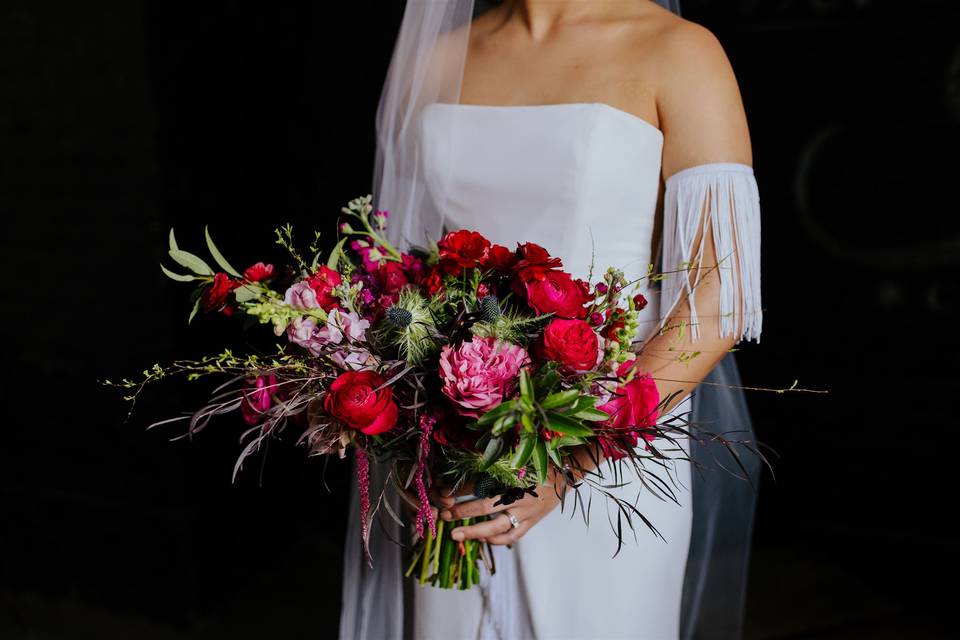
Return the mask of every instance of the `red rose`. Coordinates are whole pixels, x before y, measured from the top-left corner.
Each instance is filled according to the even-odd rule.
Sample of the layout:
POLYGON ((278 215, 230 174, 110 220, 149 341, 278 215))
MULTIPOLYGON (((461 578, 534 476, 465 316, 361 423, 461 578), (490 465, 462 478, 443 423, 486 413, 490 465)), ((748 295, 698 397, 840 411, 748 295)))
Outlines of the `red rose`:
POLYGON ((569 318, 583 318, 586 313, 585 304, 591 300, 589 294, 584 292, 583 288, 566 272, 555 270, 545 271, 541 280, 532 280, 525 282, 526 295, 529 303, 538 313, 554 313, 558 316, 569 318))
POLYGON ((231 279, 226 273, 217 273, 211 285, 202 292, 201 299, 201 306, 205 312, 209 312, 219 310, 228 316, 232 315, 234 310, 232 306, 228 304, 229 295, 235 289, 241 285, 241 283, 231 279))
POLYGON ((486 259, 490 244, 489 240, 477 232, 466 230, 458 230, 447 234, 438 244, 440 261, 441 265, 446 272, 452 274, 458 274, 465 268, 472 268, 477 266, 486 259))
POLYGON ((542 280, 548 271, 562 266, 562 261, 558 258, 551 257, 547 251, 538 245, 530 242, 518 245, 517 254, 517 259, 514 266, 514 270, 524 283, 532 280, 542 280))
POLYGON ((315 292, 318 304, 326 311, 339 307, 339 301, 333 294, 333 289, 337 286, 341 284, 342 279, 340 274, 336 271, 322 264, 318 269, 307 281, 308 284, 315 292))
POLYGON ((597 335, 586 321, 573 319, 553 318, 545 329, 543 335, 543 354, 546 358, 561 363, 564 367, 576 371, 592 370, 596 365, 599 352, 599 343, 597 335))
POLYGON ((376 435, 387 431, 394 427, 398 418, 398 408, 392 397, 392 388, 385 387, 376 392, 373 391, 386 381, 376 372, 369 370, 343 372, 331 385, 324 401, 324 408, 332 416, 367 435, 376 435))
POLYGON ((244 272, 244 277, 249 281, 254 282, 258 282, 266 280, 272 277, 274 273, 274 266, 271 264, 266 264, 262 262, 257 262, 257 263, 247 268, 244 272))
MULTIPOLYGON (((647 443, 656 438, 652 428, 656 426, 659 415, 660 394, 651 375, 643 374, 619 386, 612 399, 604 405, 596 407, 612 416, 602 424, 608 434, 597 438, 605 456, 615 460, 625 457, 627 447, 636 447, 641 436, 647 443), (609 430, 620 432, 610 435, 609 430)), ((624 363, 619 367, 617 373, 619 377, 625 377, 636 364, 636 359, 624 363)))
POLYGON ((511 273, 517 258, 517 254, 504 246, 495 244, 489 248, 486 258, 482 264, 483 268, 489 269, 503 273, 511 273))

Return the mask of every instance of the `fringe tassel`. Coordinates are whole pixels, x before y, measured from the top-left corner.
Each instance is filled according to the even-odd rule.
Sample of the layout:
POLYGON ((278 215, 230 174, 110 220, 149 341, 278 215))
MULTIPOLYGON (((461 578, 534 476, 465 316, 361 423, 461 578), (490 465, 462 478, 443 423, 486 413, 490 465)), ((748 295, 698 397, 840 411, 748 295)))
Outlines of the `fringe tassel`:
POLYGON ((760 212, 758 187, 751 166, 738 163, 710 163, 685 169, 668 178, 665 184, 661 308, 661 330, 685 294, 690 307, 690 330, 694 341, 700 337, 700 326, 694 301, 694 289, 705 275, 718 276, 720 284, 719 317, 719 336, 759 341, 762 323, 760 276, 760 212), (706 238, 702 232, 710 221, 717 262, 717 267, 701 265, 706 238), (702 233, 700 243, 694 248, 694 241, 698 233, 702 233), (690 271, 694 271, 694 283, 689 282, 690 271))

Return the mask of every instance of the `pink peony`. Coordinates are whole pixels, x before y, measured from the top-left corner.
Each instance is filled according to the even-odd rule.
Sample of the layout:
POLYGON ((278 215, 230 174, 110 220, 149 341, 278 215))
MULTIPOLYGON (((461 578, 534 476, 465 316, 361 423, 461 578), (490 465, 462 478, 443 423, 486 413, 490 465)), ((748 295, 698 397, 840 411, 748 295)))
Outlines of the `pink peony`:
POLYGON ((447 345, 442 348, 440 358, 440 373, 443 380, 443 392, 458 405, 457 411, 463 415, 475 417, 500 404, 515 386, 520 368, 529 363, 529 356, 523 347, 491 338, 474 337, 471 342, 463 342, 456 350, 447 345))

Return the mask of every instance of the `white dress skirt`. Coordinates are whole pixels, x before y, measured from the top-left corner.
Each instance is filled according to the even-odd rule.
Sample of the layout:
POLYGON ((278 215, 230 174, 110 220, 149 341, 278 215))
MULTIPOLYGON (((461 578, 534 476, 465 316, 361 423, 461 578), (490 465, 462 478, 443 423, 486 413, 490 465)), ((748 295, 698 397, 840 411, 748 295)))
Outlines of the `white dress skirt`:
MULTIPOLYGON (((466 228, 478 231, 494 242, 514 248, 518 242, 533 241, 563 260, 563 269, 578 277, 596 281, 607 267, 620 268, 650 302, 641 314, 640 338, 653 334, 682 295, 691 296, 685 277, 667 278, 658 289, 644 279, 656 257, 652 253, 664 138, 659 129, 637 116, 602 103, 507 106, 434 103, 423 109, 420 136, 425 184, 449 184, 440 203, 449 229, 466 228)), ((690 463, 677 460, 665 479, 675 491, 676 502, 661 499, 635 482, 614 490, 622 499, 632 501, 662 534, 661 540, 636 519, 635 535, 625 526, 623 546, 616 558, 617 540, 607 514, 616 522, 616 510, 595 492, 588 527, 578 512, 571 520, 569 501, 564 512, 558 507, 528 531, 512 549, 495 546, 497 573, 482 578, 480 587, 464 591, 421 587, 402 580, 397 560, 380 558, 380 573, 345 566, 345 591, 364 579, 373 581, 342 615, 341 638, 356 638, 596 640, 630 638, 669 640, 680 638, 682 600, 693 516, 690 463)), ((738 249, 738 269, 721 270, 721 331, 729 332, 737 315, 744 317, 743 336, 759 336, 759 207, 752 167, 734 163, 717 163, 686 169, 666 180, 661 257, 664 272, 679 268, 698 254, 693 242, 698 227, 710 216, 718 258, 738 249)), ((690 411, 689 395, 672 413, 690 411)), ((690 444, 681 439, 683 451, 673 454, 683 458, 690 444)), ((376 552, 397 555, 385 545, 376 552)))

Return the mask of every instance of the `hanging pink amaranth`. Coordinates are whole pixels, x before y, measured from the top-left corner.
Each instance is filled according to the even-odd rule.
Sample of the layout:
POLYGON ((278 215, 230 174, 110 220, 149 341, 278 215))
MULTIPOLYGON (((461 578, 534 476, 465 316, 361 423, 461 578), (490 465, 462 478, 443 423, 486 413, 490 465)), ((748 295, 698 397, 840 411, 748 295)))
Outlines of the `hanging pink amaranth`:
POLYGON ((436 537, 436 526, 426 488, 424 479, 426 464, 430 448, 430 440, 433 428, 436 422, 436 417, 424 414, 420 420, 420 430, 419 455, 415 477, 415 483, 420 503, 416 517, 416 528, 418 536, 422 538, 424 534, 424 521, 428 522, 431 534, 436 537))
POLYGON ((357 475, 360 497, 361 532, 363 548, 368 561, 368 565, 373 568, 372 558, 369 547, 369 534, 368 515, 370 506, 369 493, 369 461, 366 453, 364 449, 358 447, 356 450, 356 459, 357 475))

